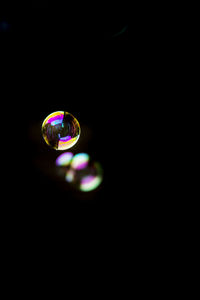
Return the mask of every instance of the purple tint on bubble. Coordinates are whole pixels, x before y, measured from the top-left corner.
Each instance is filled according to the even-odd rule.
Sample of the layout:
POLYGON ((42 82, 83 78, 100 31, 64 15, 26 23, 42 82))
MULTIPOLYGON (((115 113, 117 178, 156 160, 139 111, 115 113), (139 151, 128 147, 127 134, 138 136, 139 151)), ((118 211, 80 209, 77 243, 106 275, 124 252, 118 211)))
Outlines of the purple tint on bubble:
POLYGON ((61 141, 66 142, 72 138, 71 136, 68 136, 60 138, 61 141))
POLYGON ((60 114, 59 115, 53 116, 52 117, 48 119, 46 123, 49 124, 49 123, 53 125, 59 124, 63 122, 63 119, 64 115, 60 114))
POLYGON ((81 181, 82 184, 86 184, 92 182, 93 181, 95 177, 91 175, 84 177, 81 181))
POLYGON ((83 162, 76 166, 75 168, 76 170, 80 170, 86 168, 88 164, 87 160, 86 162, 83 162))
POLYGON ((55 163, 56 163, 56 166, 66 166, 70 165, 71 159, 72 161, 73 153, 69 152, 65 152, 58 156, 55 163))

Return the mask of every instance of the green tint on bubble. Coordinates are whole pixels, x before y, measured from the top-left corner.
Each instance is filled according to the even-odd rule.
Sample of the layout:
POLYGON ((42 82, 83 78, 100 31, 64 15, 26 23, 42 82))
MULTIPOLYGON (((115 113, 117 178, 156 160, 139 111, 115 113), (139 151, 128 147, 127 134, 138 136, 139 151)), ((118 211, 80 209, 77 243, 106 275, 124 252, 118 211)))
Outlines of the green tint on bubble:
POLYGON ((84 192, 88 192, 96 189, 101 183, 103 179, 103 171, 101 166, 98 162, 91 160, 90 156, 88 154, 84 153, 79 153, 74 156, 71 161, 70 167, 67 171, 65 176, 65 180, 69 183, 76 189, 84 192))
POLYGON ((71 114, 67 112, 61 111, 57 111, 47 116, 42 125, 42 134, 45 141, 48 145, 56 150, 65 150, 70 148, 76 144, 80 136, 80 126, 78 120, 71 114))

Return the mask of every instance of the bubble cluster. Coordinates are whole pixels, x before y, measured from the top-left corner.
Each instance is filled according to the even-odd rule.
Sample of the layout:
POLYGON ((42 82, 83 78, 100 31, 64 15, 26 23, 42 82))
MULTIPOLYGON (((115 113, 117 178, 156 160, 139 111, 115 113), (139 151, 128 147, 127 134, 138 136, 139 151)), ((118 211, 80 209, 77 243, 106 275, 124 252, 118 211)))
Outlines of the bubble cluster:
POLYGON ((65 167, 65 179, 67 183, 77 190, 85 192, 88 192, 96 189, 101 183, 103 179, 103 171, 101 165, 97 162, 92 160, 90 156, 86 153, 79 153, 75 155, 74 155, 70 152, 66 152, 62 154, 56 159, 56 166, 63 167, 65 167))
MULTIPOLYGON (((79 153, 74 155, 72 152, 65 152, 58 156, 55 162, 56 168, 56 174, 61 178, 63 178, 63 182, 68 182, 68 187, 71 186, 75 189, 80 191, 87 192, 94 190, 100 185, 103 179, 103 171, 101 165, 97 162, 91 159, 88 153, 79 153)), ((42 134, 44 139, 47 144, 54 149, 59 150, 65 150, 70 148, 75 145, 78 140, 80 136, 80 127, 79 123, 75 117, 71 114, 67 112, 61 111, 57 111, 52 113, 46 117, 42 124, 42 134)))
POLYGON ((45 141, 49 146, 57 150, 65 150, 70 148, 76 144, 80 136, 80 126, 78 120, 71 114, 67 112, 61 111, 57 111, 47 116, 42 125, 42 134, 45 141))

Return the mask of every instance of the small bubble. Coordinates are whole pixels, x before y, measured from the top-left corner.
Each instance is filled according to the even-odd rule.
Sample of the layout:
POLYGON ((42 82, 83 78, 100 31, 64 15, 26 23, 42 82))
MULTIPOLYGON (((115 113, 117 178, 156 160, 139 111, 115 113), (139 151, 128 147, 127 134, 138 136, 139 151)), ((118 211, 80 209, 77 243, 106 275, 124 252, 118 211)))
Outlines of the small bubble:
POLYGON ((80 136, 80 126, 78 120, 71 114, 67 112, 61 111, 57 111, 47 116, 42 125, 42 134, 45 141, 48 145, 56 150, 65 150, 70 148, 76 144, 80 136))
POLYGON ((57 157, 55 164, 56 162, 56 166, 64 167, 69 166, 73 157, 73 153, 71 152, 65 152, 63 153, 57 157))

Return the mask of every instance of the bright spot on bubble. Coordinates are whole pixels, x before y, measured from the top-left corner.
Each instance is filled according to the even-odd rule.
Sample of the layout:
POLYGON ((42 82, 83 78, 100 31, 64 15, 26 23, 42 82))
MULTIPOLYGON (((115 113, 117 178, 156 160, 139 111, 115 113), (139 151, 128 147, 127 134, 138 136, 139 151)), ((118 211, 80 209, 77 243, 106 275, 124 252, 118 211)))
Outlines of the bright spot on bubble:
POLYGON ((78 120, 71 114, 67 112, 61 111, 57 111, 47 116, 42 125, 42 134, 45 141, 48 145, 56 150, 65 150, 70 148, 76 144, 80 136, 80 126, 78 120))
POLYGON ((79 170, 84 168, 87 167, 89 160, 89 155, 85 153, 80 153, 75 155, 73 161, 72 159, 71 167, 76 170, 79 170))
POLYGON ((103 179, 103 171, 101 165, 97 162, 93 161, 88 154, 84 153, 79 153, 74 156, 71 161, 70 167, 67 171, 65 176, 65 180, 73 186, 74 188, 84 192, 88 192, 96 189, 101 183, 103 179))
POLYGON ((56 163, 56 166, 69 166, 73 157, 74 156, 72 152, 65 152, 58 156, 55 163, 56 163))
POLYGON ((84 177, 81 182, 80 185, 80 190, 83 191, 90 191, 96 189, 100 184, 102 180, 102 179, 99 175, 99 177, 92 176, 91 175, 84 177))

